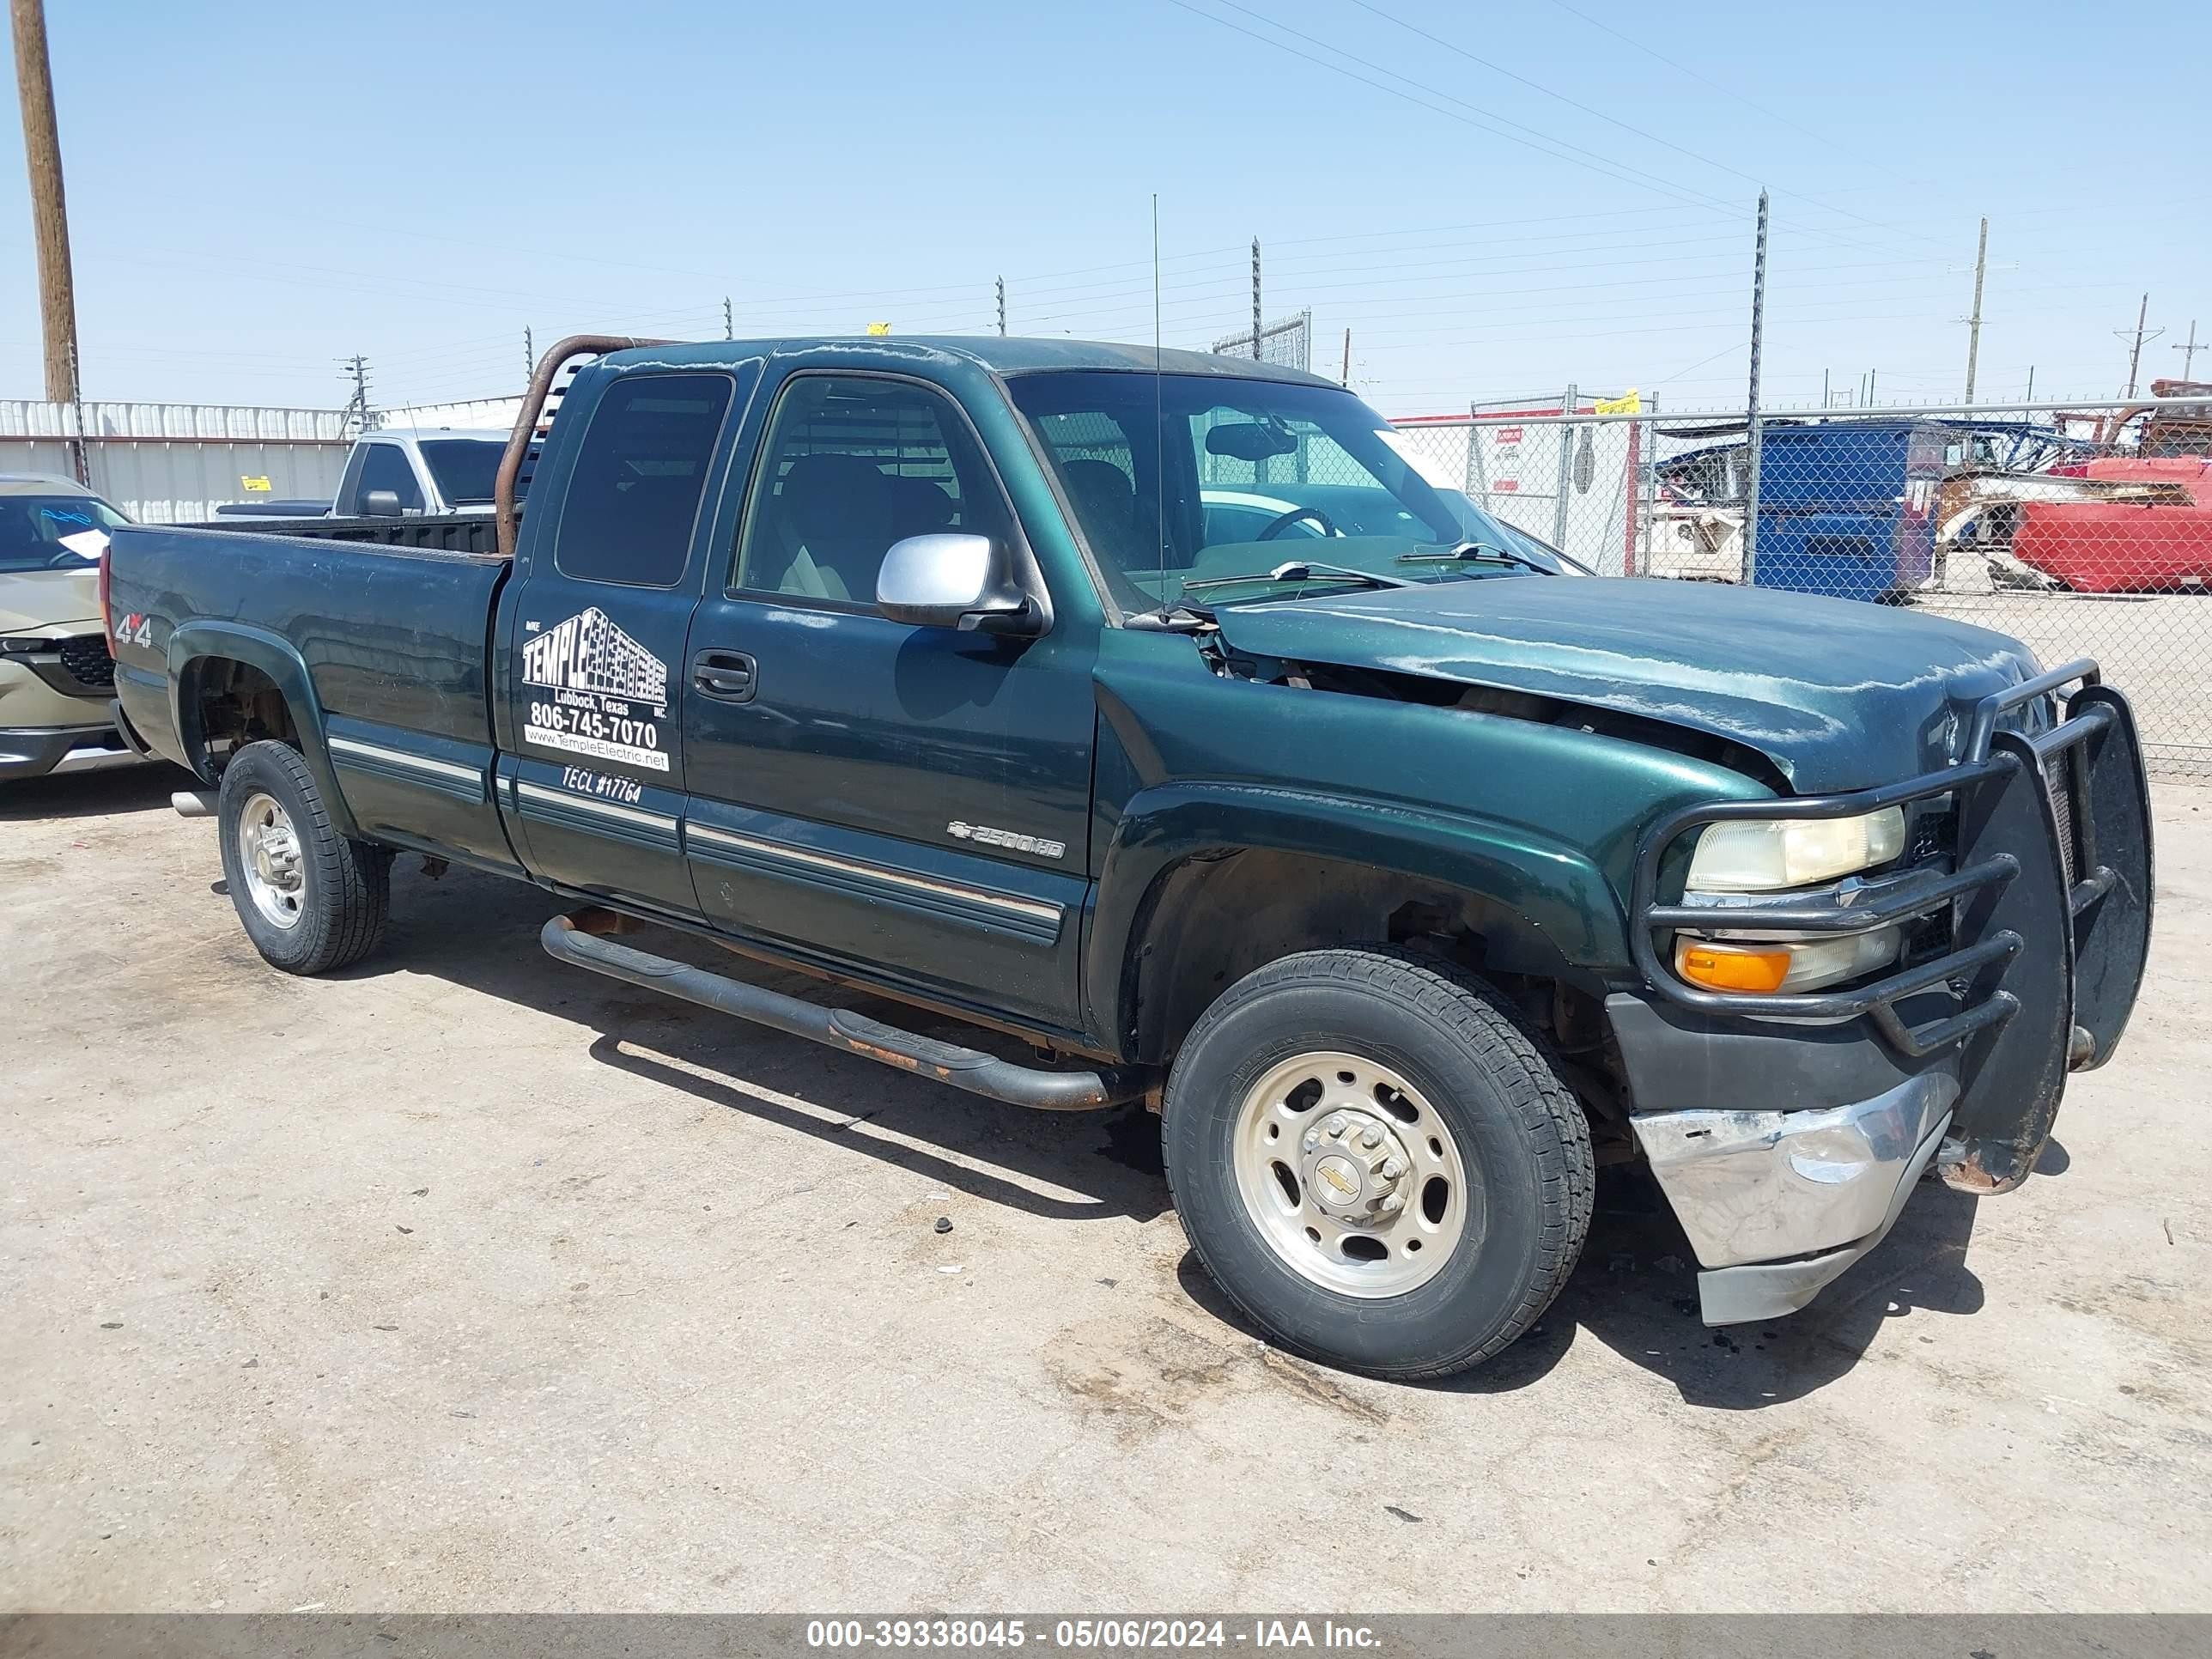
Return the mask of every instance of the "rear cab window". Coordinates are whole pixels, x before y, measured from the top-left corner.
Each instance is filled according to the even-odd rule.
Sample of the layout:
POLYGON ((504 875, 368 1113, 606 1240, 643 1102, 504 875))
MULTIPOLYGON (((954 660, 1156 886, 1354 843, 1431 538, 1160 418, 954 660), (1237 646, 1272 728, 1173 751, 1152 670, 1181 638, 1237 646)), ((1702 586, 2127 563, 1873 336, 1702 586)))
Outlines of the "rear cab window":
POLYGON ((562 576, 632 586, 671 586, 682 578, 720 433, 732 400, 733 382, 726 373, 633 374, 619 378, 601 394, 580 445, 556 529, 553 562, 562 576))
MULTIPOLYGON (((446 502, 451 506, 479 505, 493 501, 496 476, 506 444, 477 440, 425 438, 417 444, 424 462, 446 502)), ((520 499, 527 491, 519 480, 515 494, 520 499)))

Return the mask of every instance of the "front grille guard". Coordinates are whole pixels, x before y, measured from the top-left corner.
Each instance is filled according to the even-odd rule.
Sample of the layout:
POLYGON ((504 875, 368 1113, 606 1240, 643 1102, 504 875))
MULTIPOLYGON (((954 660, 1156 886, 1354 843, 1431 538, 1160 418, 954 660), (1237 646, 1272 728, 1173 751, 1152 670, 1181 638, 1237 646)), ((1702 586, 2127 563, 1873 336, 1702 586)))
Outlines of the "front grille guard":
POLYGON ((2064 942, 2063 1060, 2092 1066, 2107 1055, 2132 1005, 2148 936, 2149 892, 2148 800, 2131 714, 2124 698, 2102 684, 2097 664, 2081 659, 1995 694, 1978 704, 1964 756, 1950 767, 1884 787, 1844 793, 1696 805, 1659 821, 1640 842, 1631 894, 1631 945, 1638 970, 1668 1000, 1708 1014, 1825 1021, 1868 1016, 1888 1043, 1915 1059, 2002 1025, 2021 1009, 2021 998, 1997 983, 2034 935, 2016 926, 1992 925, 1935 958, 1910 965, 1865 986, 1825 993, 1754 994, 1711 991, 1683 981, 1657 940, 1681 929, 1851 933, 1930 915, 1949 906, 1959 919, 2018 920, 1991 902, 2022 879, 2024 861, 2065 898, 2055 931, 2064 942), (2008 836, 1983 836, 1952 872, 1924 868, 1841 895, 1713 907, 1657 902, 1663 860, 1684 836, 1715 822, 1784 817, 1820 819, 1851 817, 1949 793, 1968 803, 2026 775, 2037 780, 2042 833, 2016 808, 2008 836), (2137 927, 2122 926, 2102 999, 2100 1028, 2077 1035, 2071 1010, 2075 921, 2120 884, 2134 890, 2137 927), (2100 861, 2092 794, 2123 796, 2131 771, 2142 823, 2140 848, 2100 861), (2077 682, 2082 686, 2058 724, 2031 737, 1996 730, 2005 714, 2077 682), (1965 1005, 1954 1013, 1915 1025, 1899 1013, 1901 1000, 1947 988, 1965 1005), (2090 739, 2107 732, 2125 738, 2111 779, 2094 787, 2087 760, 2090 739), (2071 803, 2064 847, 2051 787, 2060 771, 2071 803), (1988 844, 2009 838, 2011 851, 1988 844))

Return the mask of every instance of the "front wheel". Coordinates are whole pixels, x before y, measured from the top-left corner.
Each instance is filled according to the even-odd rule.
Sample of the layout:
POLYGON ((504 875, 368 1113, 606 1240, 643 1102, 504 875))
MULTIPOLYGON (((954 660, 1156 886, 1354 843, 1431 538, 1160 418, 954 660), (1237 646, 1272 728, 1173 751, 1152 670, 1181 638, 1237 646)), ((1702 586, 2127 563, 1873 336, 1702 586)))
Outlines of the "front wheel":
POLYGON ((1571 1093, 1490 988, 1443 964, 1385 951, 1328 950, 1289 957, 1250 974, 1224 994, 1199 1022, 1174 1065, 1164 1103, 1163 1143, 1171 1193, 1194 1251, 1228 1297, 1284 1346, 1323 1362, 1388 1378, 1435 1377, 1493 1357, 1536 1322, 1573 1268, 1589 1222, 1595 1176, 1587 1122, 1571 1093))
POLYGON ((344 836, 333 827, 310 771, 297 750, 281 742, 262 741, 248 744, 232 757, 222 774, 217 814, 226 884, 244 929, 264 960, 287 972, 311 975, 351 964, 370 953, 380 941, 388 913, 390 852, 344 836))

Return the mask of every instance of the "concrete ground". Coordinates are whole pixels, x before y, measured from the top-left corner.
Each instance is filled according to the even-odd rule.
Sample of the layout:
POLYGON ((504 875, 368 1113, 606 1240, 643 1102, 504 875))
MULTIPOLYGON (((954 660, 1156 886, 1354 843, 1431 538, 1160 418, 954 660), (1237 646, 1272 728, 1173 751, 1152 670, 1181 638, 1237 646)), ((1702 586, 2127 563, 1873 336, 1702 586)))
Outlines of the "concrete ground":
POLYGON ((535 945, 552 902, 527 886, 403 866, 384 955, 346 977, 295 981, 261 966, 222 896, 211 826, 168 812, 173 775, 151 772, 11 787, 0 795, 5 1337, 0 1364, 0 1610, 784 1609, 2211 1610, 2212 1455, 2212 793, 2163 795, 2157 945, 2145 998, 2121 1059, 2075 1081, 2042 1173, 2015 1195, 1980 1202, 1929 1187, 1886 1244, 1804 1316, 1717 1336, 1694 1318, 1687 1249, 1642 1184, 1612 1185, 1579 1272, 1537 1332, 1488 1368, 1442 1387, 1395 1386, 1334 1375, 1270 1352, 1226 1314, 1184 1249, 1146 1120, 1029 1115, 556 966, 535 945))
POLYGON ((2100 661, 2134 704, 2153 776, 2165 781, 2212 786, 2212 594, 2201 590, 2165 594, 2104 594, 2016 592, 1927 593, 1915 599, 1915 610, 1960 620, 2011 635, 2030 646, 2041 663, 2051 667, 2085 655, 2100 661))

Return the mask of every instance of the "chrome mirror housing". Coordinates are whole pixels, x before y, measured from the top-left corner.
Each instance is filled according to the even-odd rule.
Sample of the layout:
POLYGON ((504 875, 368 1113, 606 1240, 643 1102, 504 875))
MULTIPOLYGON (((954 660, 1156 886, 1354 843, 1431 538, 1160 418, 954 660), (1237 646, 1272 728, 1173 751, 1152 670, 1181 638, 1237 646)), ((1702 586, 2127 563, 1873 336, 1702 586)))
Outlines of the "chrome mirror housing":
POLYGON ((910 624, 1030 637, 1043 631, 1045 610, 1024 586, 1010 551, 988 537, 971 533, 939 532, 902 538, 887 550, 878 576, 876 600, 879 610, 889 618, 910 624))

